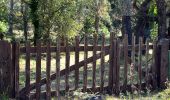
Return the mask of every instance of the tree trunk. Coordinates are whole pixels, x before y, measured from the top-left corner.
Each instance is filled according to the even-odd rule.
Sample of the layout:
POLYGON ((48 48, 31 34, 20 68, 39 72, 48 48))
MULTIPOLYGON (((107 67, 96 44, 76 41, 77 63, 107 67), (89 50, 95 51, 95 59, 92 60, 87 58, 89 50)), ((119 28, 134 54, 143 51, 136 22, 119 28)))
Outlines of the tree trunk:
POLYGON ((23 17, 24 29, 24 33, 25 41, 29 40, 28 39, 28 16, 27 18, 28 14, 28 11, 27 13, 28 8, 27 4, 24 4, 24 8, 23 17))
POLYGON ((36 45, 36 41, 40 39, 41 39, 40 28, 39 24, 40 25, 39 21, 38 8, 39 1, 37 0, 31 0, 30 8, 31 10, 31 17, 34 28, 34 45, 36 45))
POLYGON ((95 1, 96 5, 94 6, 96 6, 95 19, 95 29, 97 34, 99 34, 99 28, 100 18, 99 18, 100 16, 99 12, 101 5, 101 1, 100 0, 98 1, 99 2, 95 1))
POLYGON ((28 34, 27 35, 28 28, 28 16, 27 18, 28 14, 28 11, 27 13, 28 7, 26 3, 22 3, 24 2, 21 0, 21 10, 23 17, 23 26, 24 24, 23 28, 24 32, 25 41, 27 41, 28 37, 27 38, 28 34))
POLYGON ((10 0, 10 10, 9 17, 8 22, 9 20, 8 24, 9 22, 9 28, 8 32, 11 36, 13 33, 13 11, 14 1, 12 0, 10 0))
POLYGON ((166 5, 165 0, 157 0, 156 3, 157 3, 158 13, 158 38, 159 40, 166 37, 166 5))
MULTIPOLYGON (((137 20, 138 18, 135 28, 135 32, 134 32, 136 36, 136 42, 138 43, 140 35, 142 37, 144 37, 144 32, 146 31, 144 31, 149 20, 146 19, 148 19, 147 16, 147 12, 149 8, 149 3, 150 5, 151 0, 145 0, 141 5, 141 6, 138 10, 139 17, 138 15, 137 20)), ((149 27, 148 25, 147 27, 149 27)))

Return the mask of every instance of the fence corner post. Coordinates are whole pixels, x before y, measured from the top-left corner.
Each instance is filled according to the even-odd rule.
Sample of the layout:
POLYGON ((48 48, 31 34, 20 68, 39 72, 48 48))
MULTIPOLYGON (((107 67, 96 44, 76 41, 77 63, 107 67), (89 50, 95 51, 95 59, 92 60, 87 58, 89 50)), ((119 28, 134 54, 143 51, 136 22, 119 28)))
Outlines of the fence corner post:
POLYGON ((14 93, 14 70, 12 64, 12 51, 11 44, 6 41, 0 41, 0 94, 3 94, 5 96, 9 96, 7 97, 13 98, 15 94, 14 93))
POLYGON ((160 64, 160 71, 159 69, 160 73, 160 77, 159 84, 160 86, 158 87, 162 88, 166 88, 166 84, 165 83, 167 82, 168 76, 168 56, 169 44, 169 40, 167 39, 163 39, 161 40, 160 41, 161 48, 160 57, 161 57, 160 64))

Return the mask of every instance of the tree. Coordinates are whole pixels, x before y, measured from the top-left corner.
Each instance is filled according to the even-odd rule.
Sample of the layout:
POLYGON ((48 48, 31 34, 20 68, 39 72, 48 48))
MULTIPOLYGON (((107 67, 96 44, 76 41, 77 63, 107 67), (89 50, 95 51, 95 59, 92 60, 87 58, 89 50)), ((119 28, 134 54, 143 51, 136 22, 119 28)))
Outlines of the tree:
POLYGON ((33 26, 34 24, 34 40, 33 38, 34 42, 34 45, 36 45, 36 41, 40 39, 41 39, 40 27, 40 23, 39 19, 40 21, 38 10, 39 0, 31 0, 30 3, 30 7, 31 11, 30 14, 32 21, 33 26))
POLYGON ((122 10, 122 33, 124 34, 128 34, 128 44, 131 44, 132 36, 131 26, 131 22, 132 8, 131 0, 126 0, 122 2, 123 7, 122 10))
POLYGON ((14 1, 12 0, 10 0, 10 10, 9 17, 8 22, 9 20, 8 24, 9 22, 9 28, 8 32, 9 34, 13 34, 13 12, 14 8, 13 10, 14 5, 14 1))
POLYGON ((166 36, 166 5, 165 0, 156 0, 156 2, 158 10, 158 39, 165 38, 166 36))
POLYGON ((28 9, 29 9, 27 4, 26 4, 21 1, 21 6, 23 7, 21 7, 23 19, 23 23, 24 29, 23 27, 25 40, 26 42, 28 39, 28 9))

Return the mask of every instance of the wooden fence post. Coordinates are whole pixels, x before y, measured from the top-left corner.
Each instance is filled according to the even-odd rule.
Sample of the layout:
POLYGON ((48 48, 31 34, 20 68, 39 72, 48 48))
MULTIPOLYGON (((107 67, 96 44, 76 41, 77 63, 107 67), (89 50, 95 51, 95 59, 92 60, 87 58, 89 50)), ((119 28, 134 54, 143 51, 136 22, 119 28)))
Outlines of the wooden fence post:
POLYGON ((161 42, 161 59, 160 66, 161 64, 160 69, 160 88, 166 88, 165 85, 166 80, 167 82, 168 74, 168 56, 169 44, 169 40, 165 39, 163 39, 159 42, 161 42))
POLYGON ((15 93, 14 82, 15 77, 14 79, 14 66, 12 66, 12 57, 11 52, 12 52, 11 48, 11 44, 5 41, 0 41, 0 94, 6 93, 5 94, 11 97, 14 97, 15 93))
POLYGON ((108 83, 109 91, 111 94, 113 87, 113 60, 114 56, 113 58, 114 55, 113 54, 114 50, 113 46, 114 44, 113 39, 114 41, 113 34, 112 32, 110 35, 110 43, 109 56, 109 82, 108 83))

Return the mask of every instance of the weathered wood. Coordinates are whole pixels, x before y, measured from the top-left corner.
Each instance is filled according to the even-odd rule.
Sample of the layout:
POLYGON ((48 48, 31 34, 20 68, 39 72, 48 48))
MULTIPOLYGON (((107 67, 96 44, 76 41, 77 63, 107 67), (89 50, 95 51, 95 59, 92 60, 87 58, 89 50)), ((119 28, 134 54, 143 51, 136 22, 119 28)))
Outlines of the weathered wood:
POLYGON ((46 65, 46 78, 47 76, 46 80, 47 78, 46 82, 47 80, 46 85, 46 100, 51 100, 51 82, 50 78, 51 66, 51 48, 50 50, 51 44, 49 40, 47 43, 47 58, 46 62, 47 60, 46 65))
MULTIPOLYGON (((75 54, 75 66, 80 66, 78 65, 79 63, 79 37, 77 35, 75 38, 76 43, 75 54)), ((75 89, 78 89, 79 79, 79 69, 80 68, 76 67, 75 74, 75 89)))
POLYGON ((65 63, 66 61, 65 66, 65 70, 66 68, 65 75, 65 91, 68 92, 69 90, 69 73, 70 59, 70 52, 69 48, 68 37, 66 40, 66 51, 65 49, 66 53, 65 63))
POLYGON ((116 92, 116 84, 117 78, 116 80, 117 75, 116 77, 117 73, 116 75, 117 67, 117 39, 115 39, 113 43, 113 66, 112 64, 113 70, 112 68, 113 72, 112 70, 113 74, 113 78, 112 76, 113 80, 112 78, 113 82, 112 85, 113 83, 113 89, 112 89, 115 94, 116 92))
POLYGON ((56 98, 58 98, 58 100, 60 100, 60 40, 61 39, 57 38, 57 42, 56 47, 57 47, 56 52, 56 74, 53 75, 56 75, 56 98))
MULTIPOLYGON (((135 41, 136 39, 133 33, 132 36, 132 53, 131 57, 132 61, 130 67, 130 81, 131 87, 134 87, 133 86, 134 82, 133 84, 134 80, 134 71, 136 63, 135 60, 135 52, 136 54, 135 47, 135 41)), ((132 88, 132 93, 134 92, 134 89, 132 88)))
POLYGON ((96 53, 97 49, 96 51, 97 41, 97 35, 95 33, 93 43, 93 72, 92 81, 92 85, 93 91, 95 91, 96 85, 96 53))
POLYGON ((148 63, 149 57, 149 39, 147 39, 146 42, 146 78, 145 83, 146 81, 146 87, 149 88, 149 63, 148 65, 149 61, 148 63))
POLYGON ((168 56, 169 44, 169 40, 165 39, 162 39, 161 42, 161 59, 160 74, 160 87, 162 88, 166 88, 166 84, 168 76, 168 56))
POLYGON ((110 43, 109 56, 109 80, 108 85, 110 88, 110 92, 112 92, 113 84, 113 57, 114 59, 113 54, 114 50, 113 45, 113 33, 111 33, 110 36, 110 43))
POLYGON ((25 75, 26 77, 26 81, 25 85, 26 89, 26 93, 25 96, 26 94, 26 99, 29 100, 29 96, 30 90, 29 85, 30 87, 30 43, 28 40, 26 43, 26 65, 25 69, 26 73, 25 75))
MULTIPOLYGON (((30 83, 30 90, 31 90, 35 89, 36 85, 36 83, 32 83, 31 85, 30 83)), ((86 60, 88 65, 90 63, 93 61, 93 57, 90 57, 86 60)), ((64 76, 66 72, 66 69, 64 69, 60 71, 60 76, 64 76)), ((70 66, 70 72, 74 71, 76 67, 77 66, 74 65, 70 66)), ((79 67, 80 69, 83 65, 84 67, 84 61, 80 61, 79 64, 78 68, 79 67)), ((41 81, 41 85, 44 85, 46 82, 46 78, 43 78, 41 81)), ((52 74, 51 76, 51 80, 57 79, 56 78, 56 74, 52 74)), ((100 53, 95 56, 97 57, 96 60, 101 58, 101 53, 100 53)), ((24 88, 20 91, 20 95, 21 94, 25 93, 25 88, 24 88)), ((105 56, 109 54, 109 51, 107 50, 105 50, 105 56)))
POLYGON ((138 58, 138 80, 139 88, 139 92, 141 92, 141 88, 142 78, 142 49, 141 51, 142 45, 142 37, 140 37, 139 40, 139 45, 138 58))
POLYGON ((15 91, 16 99, 18 100, 19 98, 19 53, 20 55, 19 51, 19 47, 20 47, 18 42, 16 42, 15 47, 15 91))
POLYGON ((38 41, 36 43, 37 47, 36 48, 37 53, 36 58, 36 100, 40 100, 41 87, 40 83, 41 79, 41 43, 42 42, 38 41))
POLYGON ((88 53, 87 49, 88 43, 87 36, 85 34, 84 41, 84 66, 83 79, 83 91, 85 92, 87 89, 87 63, 88 53))
POLYGON ((155 89, 157 88, 157 79, 156 81, 157 77, 157 74, 156 76, 157 71, 157 67, 156 63, 157 55, 156 56, 157 52, 156 54, 157 50, 156 52, 157 47, 156 42, 155 40, 153 43, 153 50, 152 59, 153 57, 152 62, 152 70, 151 68, 152 72, 152 82, 153 80, 152 85, 154 90, 155 89))
POLYGON ((160 73, 161 59, 161 42, 158 42, 156 45, 155 54, 155 58, 154 56, 155 61, 156 73, 157 89, 158 88, 160 88, 160 73))
POLYGON ((118 39, 116 49, 116 67, 115 65, 116 69, 116 74, 115 72, 116 76, 116 80, 115 82, 116 92, 115 90, 116 95, 119 95, 120 91, 120 53, 121 51, 120 42, 118 39))
MULTIPOLYGON (((12 42, 12 46, 8 46, 13 48, 10 49, 10 48, 6 50, 11 50, 10 54, 12 55, 10 55, 12 59, 10 60, 12 60, 11 64, 11 68, 10 71, 12 72, 9 72, 9 69, 8 71, 10 74, 11 75, 13 76, 11 77, 13 79, 11 80, 13 85, 12 84, 11 91, 9 94, 12 94, 10 96, 11 98, 15 98, 16 97, 15 90, 15 53, 16 49, 15 51, 16 47, 15 49, 16 42, 12 42)), ((3 81, 2 82, 3 78, 2 80, 3 76, 3 75, 0 75, 0 83, 1 81, 0 86, 0 94, 1 92, 1 91, 5 91, 1 89, 4 89, 5 87, 6 86, 2 83, 3 81), (3 85, 3 88, 2 87, 3 85)), ((3 67, 2 69, 0 65, 1 72, 3 69, 3 67)), ((0 47, 0 48, 4 48, 3 49, 6 47, 0 47)), ((5 77, 9 76, 7 75, 5 75, 5 77)), ((4 78, 6 79, 10 79, 10 78, 4 78)), ((1 40, 0 43, 2 42, 3 43, 1 40)), ((3 57, 2 55, 1 57, 3 57)), ((6 66, 5 68, 7 68, 6 66)))
POLYGON ((135 41, 136 39, 133 33, 132 38, 132 53, 131 60, 132 58, 132 63, 135 64, 135 55, 136 51, 135 53, 136 50, 135 45, 135 41))
MULTIPOLYGON (((36 47, 30 47, 30 53, 36 53, 36 47)), ((76 47, 74 46, 70 46, 70 52, 75 52, 76 47)), ((26 52, 26 50, 25 45, 24 47, 21 47, 20 49, 21 51, 19 52, 24 53, 26 52)), ((46 53, 46 47, 44 46, 42 46, 41 51, 41 53, 46 53)), ((61 52, 65 52, 66 47, 64 46, 60 46, 60 50, 61 52)), ((87 46, 87 50, 89 51, 93 51, 93 46, 89 46, 91 45, 87 46)), ((51 46, 51 52, 55 52, 56 50, 56 46, 51 46)), ((79 46, 79 51, 84 51, 84 46, 79 46)), ((101 46, 96 46, 96 50, 99 51, 101 50, 101 46)), ((105 46, 106 49, 109 49, 109 46, 105 46)), ((130 49, 130 46, 129 47, 130 49)))
MULTIPOLYGON (((36 53, 36 47, 30 47, 30 53, 36 53)), ((21 47, 20 49, 20 53, 26 53, 26 48, 25 47, 21 47)), ((41 49, 41 53, 46 53, 46 47, 43 46, 41 49)), ((51 46, 51 52, 55 52, 56 50, 56 46, 51 46)), ((70 46, 70 52, 74 52, 75 50, 75 46, 70 46)), ((87 48, 88 51, 93 51, 93 46, 90 46, 90 44, 87 48)), ((60 47, 60 51, 63 52, 65 52, 65 48, 67 47, 62 47, 64 46, 60 47)), ((79 46, 79 51, 84 51, 84 46, 79 46)), ((101 46, 96 46, 96 50, 99 51, 101 50, 101 46)), ((128 50, 132 50, 132 46, 130 45, 128 45, 128 50)), ((108 45, 104 47, 106 48, 105 49, 109 50, 110 48, 110 46, 108 45)), ((136 50, 138 50, 139 46, 137 43, 135 46, 136 50)), ((149 48, 152 49, 153 49, 153 45, 149 45, 149 48)), ((146 46, 145 44, 142 48, 143 51, 146 47, 146 46)))
POLYGON ((100 92, 103 92, 104 88, 104 78, 105 64, 105 55, 104 57, 105 53, 105 47, 104 49, 105 43, 105 36, 106 35, 102 34, 102 42, 101 55, 101 80, 100 89, 101 87, 100 92))
POLYGON ((126 90, 127 82, 127 78, 128 74, 127 76, 128 68, 128 37, 126 33, 125 35, 123 43, 124 41, 123 46, 124 44, 123 48, 124 46, 124 90, 126 90))

